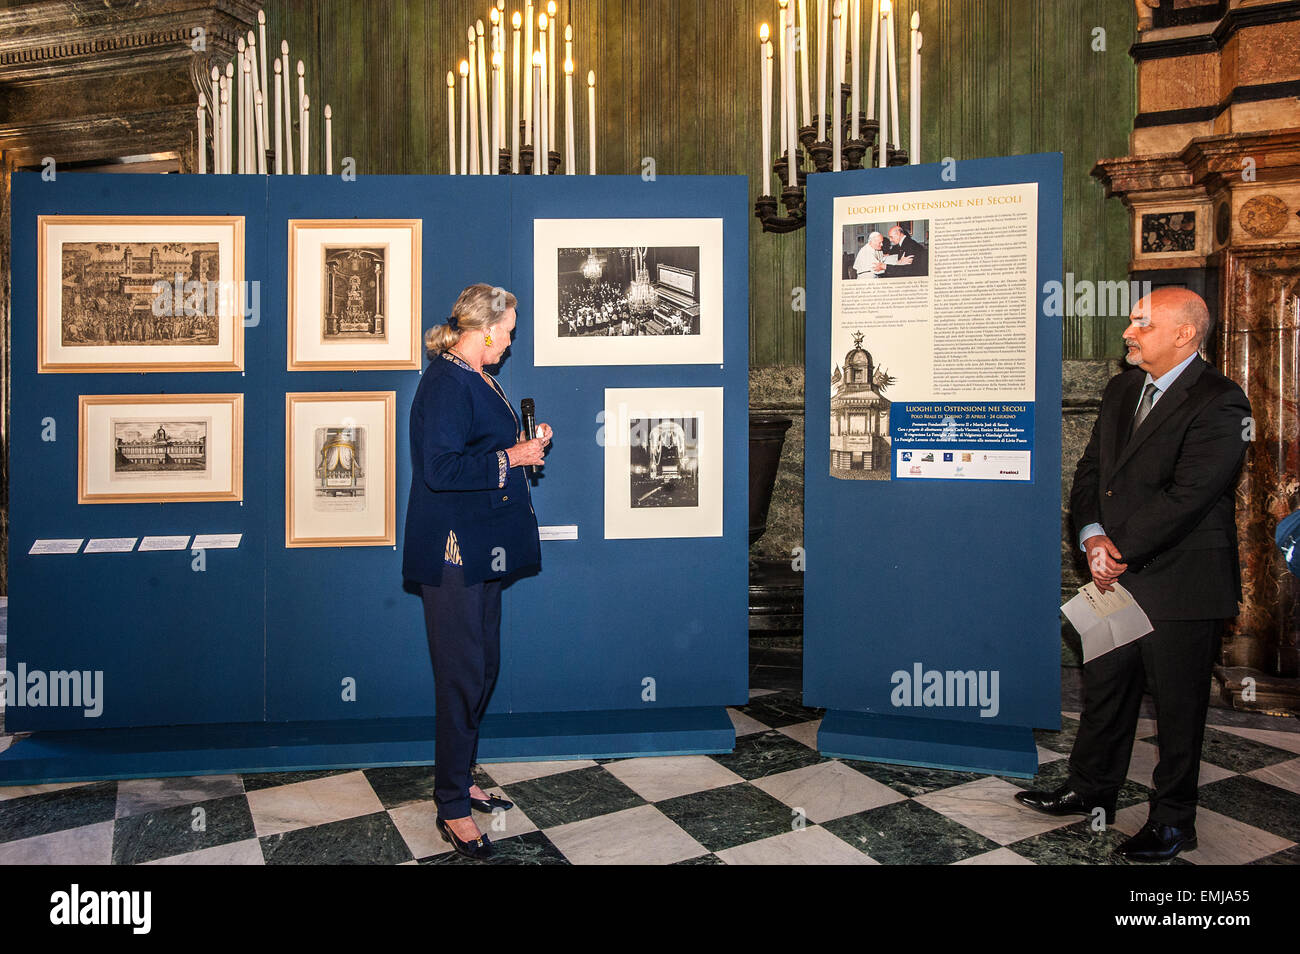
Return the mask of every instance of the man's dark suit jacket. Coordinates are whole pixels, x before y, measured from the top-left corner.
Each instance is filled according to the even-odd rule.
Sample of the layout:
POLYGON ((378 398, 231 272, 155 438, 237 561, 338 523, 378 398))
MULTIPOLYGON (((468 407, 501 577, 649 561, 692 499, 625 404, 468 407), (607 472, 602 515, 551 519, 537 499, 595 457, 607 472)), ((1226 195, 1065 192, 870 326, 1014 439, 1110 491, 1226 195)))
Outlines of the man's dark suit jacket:
POLYGON ((1235 515, 1235 484, 1247 447, 1250 404, 1239 386, 1197 357, 1184 369, 1129 440, 1128 434, 1145 381, 1145 373, 1135 368, 1118 374, 1108 383, 1090 441, 1076 469, 1070 502, 1074 532, 1098 522, 1119 550, 1129 569, 1118 578, 1151 619, 1223 619, 1236 616, 1241 595, 1235 515))
POLYGON ((891 276, 928 276, 928 247, 914 240, 911 236, 905 235, 903 239, 899 244, 886 243, 885 253, 890 254, 897 254, 901 256, 911 255, 914 261, 909 265, 888 266, 886 275, 891 276))

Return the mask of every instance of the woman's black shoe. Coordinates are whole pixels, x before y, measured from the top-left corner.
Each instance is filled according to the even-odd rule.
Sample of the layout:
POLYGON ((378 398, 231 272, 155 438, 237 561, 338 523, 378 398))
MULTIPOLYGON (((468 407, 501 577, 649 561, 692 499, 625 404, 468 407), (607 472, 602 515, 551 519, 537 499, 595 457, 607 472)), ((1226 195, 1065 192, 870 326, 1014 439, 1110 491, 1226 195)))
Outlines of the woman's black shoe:
POLYGON ((477 799, 471 796, 469 798, 471 806, 474 810, 486 813, 490 813, 498 810, 507 811, 514 807, 512 802, 497 796, 490 795, 485 799, 477 799))
POLYGON ((480 834, 479 838, 471 842, 465 842, 458 837, 442 819, 438 818, 436 822, 436 826, 440 832, 443 840, 449 842, 459 854, 463 855, 473 860, 484 860, 492 856, 492 846, 486 834, 480 834))

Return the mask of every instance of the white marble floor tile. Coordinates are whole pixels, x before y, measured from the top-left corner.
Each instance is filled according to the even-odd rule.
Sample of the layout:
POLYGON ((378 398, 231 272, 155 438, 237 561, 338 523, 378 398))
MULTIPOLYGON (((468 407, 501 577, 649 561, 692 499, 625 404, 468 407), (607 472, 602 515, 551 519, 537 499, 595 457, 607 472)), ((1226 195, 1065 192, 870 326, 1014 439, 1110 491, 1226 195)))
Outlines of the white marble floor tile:
POLYGON ((1001 778, 987 777, 916 797, 916 801, 1004 846, 1081 820, 1084 816, 1050 816, 1039 813, 1016 802, 1013 795, 1022 790, 1001 778))
POLYGON ((61 782, 53 783, 0 787, 0 801, 67 789, 94 783, 90 782, 61 782))
POLYGON ((1300 759, 1293 759, 1288 761, 1251 771, 1249 775, 1268 783, 1295 793, 1300 794, 1300 759))
POLYGON ((1036 746, 1039 766, 1066 758, 1064 754, 1055 751, 1041 746, 1036 746))
POLYGON ((385 810, 362 772, 357 771, 249 792, 247 798, 258 838, 307 827, 315 826, 385 810))
POLYGON ((754 780, 753 784, 794 809, 802 809, 808 821, 818 823, 904 800, 904 795, 837 761, 830 761, 754 780))
POLYGON ((146 863, 150 865, 184 865, 251 866, 264 865, 264 859, 259 842, 255 839, 247 839, 242 841, 221 845, 156 860, 146 863))
POLYGON ((0 865, 111 865, 114 821, 107 821, 0 844, 0 865))
POLYGON ((527 762, 481 762, 481 767, 490 775, 497 785, 501 786, 584 768, 598 764, 593 760, 543 760, 527 762))
POLYGON ((956 862, 953 866, 979 866, 990 865, 994 866, 1011 865, 1027 865, 1034 866, 1033 862, 1017 854, 1009 848, 1004 847, 956 862))
POLYGON ((664 865, 706 854, 707 850, 653 805, 645 805, 547 829, 545 834, 572 864, 645 864, 664 865))
MULTIPOLYGON (((1158 760, 1158 747, 1152 743, 1137 741, 1133 746, 1127 778, 1148 788, 1154 788, 1153 772, 1158 760)), ((1230 770, 1202 761, 1199 772, 1199 784, 1202 785, 1238 774, 1230 770)))
POLYGON ((877 865, 876 861, 819 826, 809 825, 808 827, 716 852, 717 856, 729 865, 877 865))
POLYGON ((145 813, 156 810, 192 804, 211 799, 243 794, 244 790, 241 777, 237 775, 221 775, 122 780, 118 782, 116 812, 118 818, 145 813))
POLYGON ((654 802, 741 782, 744 778, 707 756, 640 757, 607 764, 605 769, 645 799, 654 802))
MULTIPOLYGON (((1202 807, 1197 809, 1196 822, 1198 845, 1196 850, 1182 852, 1179 857, 1193 863, 1207 865, 1242 865, 1290 847, 1293 842, 1202 807)), ((1118 812, 1114 829, 1126 835, 1134 835, 1148 819, 1148 806, 1144 803, 1126 808, 1118 812)))
POLYGON ((778 731, 811 748, 816 749, 816 738, 822 719, 817 719, 780 728, 778 731))
MULTIPOLYGON (((444 841, 435 824, 436 808, 434 801, 411 803, 388 811, 389 815, 414 857, 418 859, 454 850, 449 843, 444 841)), ((471 813, 474 820, 493 842, 534 831, 538 828, 519 807, 515 807, 505 812, 489 815, 477 812, 471 813)))
POLYGON ((1300 733, 1222 725, 1212 725, 1211 727, 1221 731, 1236 735, 1246 739, 1292 752, 1300 754, 1300 733))
POLYGON ((1149 738, 1157 734, 1158 728, 1156 720, 1141 718, 1137 722, 1134 738, 1139 739, 1149 738))
POLYGON ((741 736, 760 732, 768 731, 769 727, 735 708, 728 708, 727 713, 731 719, 737 736, 741 736))

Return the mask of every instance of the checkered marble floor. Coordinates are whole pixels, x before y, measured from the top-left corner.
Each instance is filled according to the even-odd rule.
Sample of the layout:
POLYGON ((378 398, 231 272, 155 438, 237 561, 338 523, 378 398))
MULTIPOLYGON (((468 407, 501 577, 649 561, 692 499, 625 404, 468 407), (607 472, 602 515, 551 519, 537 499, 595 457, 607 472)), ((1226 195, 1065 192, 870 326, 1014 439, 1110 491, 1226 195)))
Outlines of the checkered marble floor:
MULTIPOLYGON (((1078 714, 1064 712, 1062 732, 1037 732, 1040 768, 1034 780, 825 758, 813 749, 820 711, 802 707, 798 691, 755 689, 748 705, 729 710, 737 732, 736 751, 722 755, 484 764, 476 772, 485 790, 503 793, 517 807, 495 816, 475 815, 497 847, 494 864, 1113 864, 1112 848, 1143 824, 1156 750, 1154 721, 1142 720, 1115 826, 1093 833, 1087 820, 1044 817, 1021 807, 1011 798, 1018 789, 1061 784, 1078 714)), ((0 788, 0 864, 446 864, 471 863, 452 852, 435 829, 432 767, 411 767, 114 781, 0 788)), ((1300 723, 1212 709, 1203 754, 1197 850, 1176 858, 1175 864, 1295 864, 1300 858, 1300 723)), ((14 740, 0 735, 0 750, 14 740)))

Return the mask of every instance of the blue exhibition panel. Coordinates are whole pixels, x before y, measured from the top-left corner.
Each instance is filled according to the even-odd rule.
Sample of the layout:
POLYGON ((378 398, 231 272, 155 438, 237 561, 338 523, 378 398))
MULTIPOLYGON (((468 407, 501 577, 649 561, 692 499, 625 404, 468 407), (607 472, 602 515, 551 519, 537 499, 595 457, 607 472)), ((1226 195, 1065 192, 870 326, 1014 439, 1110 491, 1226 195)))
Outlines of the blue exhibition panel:
POLYGON ((530 396, 557 436, 533 496, 540 524, 578 526, 578 539, 543 542, 541 572, 512 582, 504 594, 501 674, 483 731, 482 760, 725 751, 735 738, 724 707, 747 699, 747 188, 741 177, 357 177, 60 175, 55 182, 19 173, 13 183, 13 434, 11 446, 9 669, 102 671, 104 709, 94 720, 68 707, 9 707, 7 729, 37 734, 0 755, 0 777, 10 781, 431 762, 433 755, 433 686, 419 597, 404 587, 400 571, 409 469, 407 419, 418 371, 287 371, 288 220, 296 218, 422 218, 422 326, 442 321, 462 287, 478 280, 503 285, 520 297, 517 339, 497 378, 515 403, 530 396), (260 282, 260 318, 246 328, 244 373, 36 374, 36 216, 53 213, 245 216, 245 279, 260 282), (533 218, 723 218, 725 364, 532 368, 533 218), (605 387, 722 387, 725 393, 723 537, 606 541, 603 532, 603 448, 596 442, 605 387), (245 394, 243 502, 77 505, 78 394, 220 393, 245 394), (285 393, 395 390, 397 547, 285 548, 285 393), (201 570, 189 551, 28 556, 34 539, 197 534, 243 533, 238 549, 208 550, 201 570), (344 697, 343 680, 355 682, 355 699, 344 697))
POLYGON ((812 176, 808 188, 807 436, 805 463, 805 538, 804 703, 828 709, 818 737, 822 753, 873 760, 1033 775, 1037 764, 1031 728, 1059 726, 1060 378, 1061 324, 1043 313, 1044 283, 1061 278, 1062 166, 1059 154, 961 161, 953 181, 939 164, 812 176), (1033 480, 842 480, 830 476, 830 441, 830 423, 832 261, 840 261, 832 231, 834 198, 1026 183, 1038 186, 1036 383, 1032 414, 1033 480), (975 673, 996 705, 954 705, 947 695, 939 705, 919 691, 898 692, 900 672, 928 683, 931 673, 975 673))

